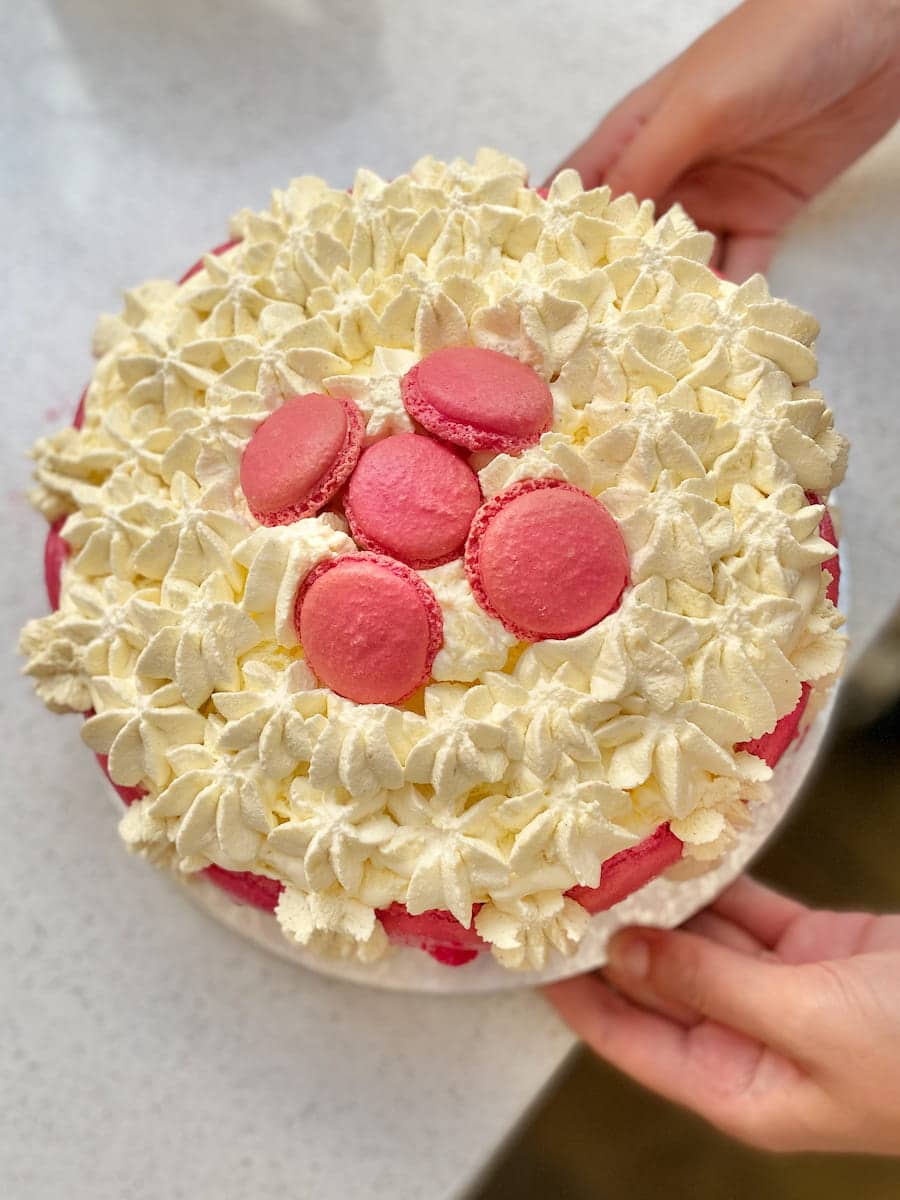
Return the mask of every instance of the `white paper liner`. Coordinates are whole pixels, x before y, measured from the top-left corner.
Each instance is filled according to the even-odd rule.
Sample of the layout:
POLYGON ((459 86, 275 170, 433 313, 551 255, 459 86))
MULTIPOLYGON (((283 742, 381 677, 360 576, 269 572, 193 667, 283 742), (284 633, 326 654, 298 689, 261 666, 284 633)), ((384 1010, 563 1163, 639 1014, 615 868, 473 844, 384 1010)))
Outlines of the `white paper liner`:
MULTIPOLYGON (((502 968, 487 951, 465 966, 447 967, 417 948, 393 947, 383 959, 370 964, 321 956, 286 940, 272 914, 238 903, 202 875, 187 877, 181 885, 189 897, 218 921, 272 953, 318 973, 359 984, 393 990, 438 993, 475 993, 532 987, 596 969, 605 963, 605 946, 611 934, 624 925, 639 924, 670 928, 678 926, 707 905, 742 873, 786 815, 798 795, 824 741, 836 700, 836 686, 804 736, 790 747, 774 769, 771 800, 751 807, 752 825, 740 833, 738 842, 714 868, 697 877, 681 881, 657 878, 609 911, 595 915, 575 953, 567 958, 553 950, 547 967, 541 971, 519 971, 502 968)), ((123 811, 121 800, 112 788, 108 789, 119 812, 123 811)))

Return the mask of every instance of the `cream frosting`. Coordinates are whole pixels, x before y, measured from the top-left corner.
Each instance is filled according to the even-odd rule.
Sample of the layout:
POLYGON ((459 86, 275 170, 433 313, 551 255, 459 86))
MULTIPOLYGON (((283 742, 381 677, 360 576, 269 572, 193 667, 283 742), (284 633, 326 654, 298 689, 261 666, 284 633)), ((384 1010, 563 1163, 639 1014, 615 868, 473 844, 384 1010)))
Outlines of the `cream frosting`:
POLYGON ((443 614, 443 644, 435 659, 431 676, 438 682, 474 682, 485 672, 503 667, 516 640, 497 619, 489 615, 477 602, 468 583, 461 560, 455 560, 440 567, 420 572, 438 600, 443 614))
POLYGON ((209 720, 205 730, 207 745, 182 745, 169 751, 167 756, 173 778, 147 809, 152 817, 165 820, 179 858, 195 867, 213 862, 230 869, 243 870, 255 863, 273 822, 272 807, 276 787, 262 769, 256 753, 252 749, 223 755, 218 744, 217 722, 209 720))
POLYGON ((275 913, 286 936, 316 951, 376 959, 387 947, 375 910, 399 900, 414 914, 440 907, 478 930, 504 966, 541 968, 550 952, 572 952, 589 916, 564 894, 574 883, 596 886, 603 861, 668 821, 693 861, 712 861, 739 835, 748 799, 764 798, 770 769, 734 746, 767 730, 794 706, 804 682, 824 687, 840 668, 844 641, 820 566, 834 551, 817 533, 823 510, 804 494, 823 496, 842 478, 847 450, 820 393, 814 390, 816 320, 771 294, 759 275, 737 288, 707 268, 713 242, 677 206, 658 220, 650 203, 583 188, 574 171, 561 172, 545 199, 527 187, 522 164, 490 150, 469 163, 423 159, 391 182, 360 170, 349 194, 306 176, 275 193, 268 211, 238 213, 231 230, 241 240, 181 285, 155 281, 127 293, 122 314, 100 320, 82 430, 67 429, 35 445, 35 502, 71 545, 58 612, 28 623, 20 642, 39 695, 54 710, 95 710, 82 732, 118 783, 148 790, 120 823, 128 847, 174 870, 193 872, 211 863, 279 878, 286 885, 275 913), (259 423, 289 395, 322 390, 352 399, 364 418, 366 443, 414 429, 401 399, 401 377, 431 350, 471 342, 524 360, 548 381, 554 400, 553 428, 521 455, 472 455, 486 499, 526 477, 559 477, 598 497, 617 521, 629 552, 629 585, 616 612, 578 637, 523 646, 477 604, 459 560, 421 573, 441 606, 445 636, 428 685, 403 707, 354 704, 319 686, 298 645, 293 614, 298 587, 317 563, 355 549, 344 519, 331 512, 273 529, 257 526, 239 489, 240 455, 259 423))
POLYGON ((325 955, 356 958, 363 962, 373 962, 382 957, 388 948, 387 936, 372 907, 341 893, 307 892, 288 886, 281 894, 276 909, 276 917, 285 935, 298 944, 325 955))

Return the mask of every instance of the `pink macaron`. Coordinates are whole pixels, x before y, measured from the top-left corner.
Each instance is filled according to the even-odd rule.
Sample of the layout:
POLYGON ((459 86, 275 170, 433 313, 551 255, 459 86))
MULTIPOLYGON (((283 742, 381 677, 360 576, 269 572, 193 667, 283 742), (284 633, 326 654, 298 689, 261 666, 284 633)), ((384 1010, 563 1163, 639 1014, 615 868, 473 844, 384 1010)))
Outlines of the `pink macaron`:
POLYGON ((559 479, 524 480, 496 496, 479 510, 466 543, 465 566, 470 585, 480 605, 520 640, 560 639, 575 636, 605 618, 617 605, 628 578, 628 554, 616 522, 602 504, 587 493, 559 479))
MULTIPOLYGON (((385 909, 377 910, 377 915, 391 943, 410 946, 423 950, 437 961, 448 966, 461 966, 477 957, 479 953, 487 949, 487 945, 475 930, 474 923, 467 929, 447 910, 430 910, 414 915, 409 913, 405 905, 395 902, 385 909)), ((479 910, 482 905, 474 905, 473 917, 479 910)))
POLYGON ((349 398, 311 393, 289 398, 257 427, 244 450, 240 470, 240 482, 252 514, 262 524, 268 526, 288 524, 316 513, 334 496, 352 472, 360 453, 364 424, 360 412, 349 398))
POLYGON ((85 410, 87 394, 87 387, 85 387, 80 396, 72 423, 73 428, 77 430, 81 430, 83 426, 85 418, 85 410))
MULTIPOLYGON (((838 604, 841 572, 839 555, 836 553, 833 557, 825 561, 821 568, 831 576, 826 592, 826 596, 835 606, 838 604)), ((818 531, 821 538, 835 547, 836 552, 839 544, 834 524, 829 511, 826 506, 818 531)), ((812 492, 805 492, 806 498, 809 504, 824 504, 824 501, 812 492)))
POLYGON ((300 588, 295 605, 295 624, 308 664, 319 680, 334 692, 358 703, 396 704, 407 698, 430 677, 433 661, 443 642, 443 617, 437 599, 422 578, 404 564, 382 555, 364 553, 342 555, 317 565, 300 588))
MULTIPOLYGON (((201 271, 204 266, 204 262, 202 258, 191 265, 178 281, 179 285, 186 282, 201 271)), ((216 256, 223 254, 238 244, 243 239, 232 239, 215 247, 207 253, 211 255, 216 256)))
POLYGON ((210 882, 220 889, 226 892, 237 902, 269 912, 274 912, 284 886, 280 881, 250 872, 231 871, 213 864, 204 869, 203 873, 210 882))
POLYGON ((469 346, 442 348, 425 357, 410 370, 402 381, 403 402, 410 416, 432 434, 468 449, 515 453, 535 444, 552 423, 553 399, 546 382, 528 365, 513 357, 496 351, 469 346))
POLYGON ((468 532, 482 499, 476 474, 453 449, 427 436, 407 432, 379 441, 363 452, 349 482, 344 500, 344 510, 356 542, 366 549, 389 555, 417 569, 433 568, 461 555, 468 532))
MULTIPOLYGON (((108 756, 98 753, 95 757, 101 770, 110 784, 118 794, 127 807, 148 795, 146 788, 140 785, 133 786, 116 784, 109 773, 108 756)), ((94 710, 90 709, 83 714, 86 720, 95 715, 94 710)))
POLYGON ((59 608, 61 589, 61 576, 62 568, 69 556, 71 549, 69 543, 61 536, 61 529, 67 519, 64 515, 53 522, 47 533, 44 546, 44 574, 46 591, 51 608, 55 610, 59 608))
POLYGON ((798 735, 801 719, 807 706, 811 690, 810 683, 802 683, 800 698, 792 711, 779 719, 773 729, 757 738, 736 745, 735 750, 748 752, 763 760, 770 767, 774 767, 798 735))
POLYGON ((682 855, 683 844, 665 823, 637 845, 617 853, 602 864, 600 882, 594 889, 579 884, 565 893, 592 914, 607 910, 648 883, 679 860, 682 855))

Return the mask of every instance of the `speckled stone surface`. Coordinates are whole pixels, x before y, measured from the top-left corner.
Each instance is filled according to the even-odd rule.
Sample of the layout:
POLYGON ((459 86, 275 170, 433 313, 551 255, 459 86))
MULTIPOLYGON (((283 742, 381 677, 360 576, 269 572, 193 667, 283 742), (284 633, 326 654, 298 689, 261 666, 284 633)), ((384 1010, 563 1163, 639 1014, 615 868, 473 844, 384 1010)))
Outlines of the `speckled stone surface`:
MULTIPOLYGON (((222 240, 228 215, 242 205, 263 206, 270 188, 305 170, 347 184, 360 162, 391 176, 424 152, 450 156, 493 143, 528 161, 537 180, 586 133, 600 113, 729 7, 718 0, 633 0, 626 8, 583 1, 453 4, 342 0, 35 0, 5 7, 0 63, 0 212, 4 234, 0 398, 3 419, 0 620, 4 833, 0 841, 0 1010, 2 1014, 0 1160, 4 1193, 18 1200, 231 1200, 254 1198, 438 1200, 460 1195, 568 1051, 571 1040, 537 998, 526 994, 449 998, 396 995, 333 983, 274 960, 212 923, 161 876, 123 854, 98 775, 73 719, 53 718, 15 677, 14 637, 22 621, 45 608, 40 584, 41 524, 25 505, 25 446, 70 415, 90 365, 87 347, 96 312, 117 307, 119 290, 150 276, 177 276, 203 249, 222 240)), ((772 272, 774 290, 815 311, 822 321, 821 378, 855 453, 842 499, 854 594, 853 629, 860 644, 888 612, 900 589, 896 404, 897 261, 900 245, 900 142, 895 136, 856 168, 795 227, 772 272)))

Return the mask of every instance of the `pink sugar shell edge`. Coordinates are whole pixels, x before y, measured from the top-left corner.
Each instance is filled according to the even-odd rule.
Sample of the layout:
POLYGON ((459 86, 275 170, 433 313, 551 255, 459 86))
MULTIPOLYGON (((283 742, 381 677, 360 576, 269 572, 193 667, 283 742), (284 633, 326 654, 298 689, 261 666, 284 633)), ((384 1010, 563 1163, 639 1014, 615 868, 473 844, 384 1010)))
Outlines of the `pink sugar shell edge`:
POLYGON ((801 696, 794 708, 778 720, 772 730, 756 738, 737 744, 735 750, 749 753, 763 760, 770 768, 774 768, 789 747, 798 736, 800 723, 811 693, 811 685, 805 682, 801 686, 801 696))
MULTIPOLYGON (((300 631, 300 617, 303 601, 311 586, 327 572, 348 561, 365 562, 390 571, 394 575, 412 584, 424 609, 429 630, 429 636, 423 672, 418 682, 403 695, 390 703, 394 705, 401 704, 430 678, 434 660, 443 644, 443 614, 440 605, 431 589, 411 567, 385 555, 365 551, 345 554, 320 562, 309 572, 299 587, 294 606, 294 626, 299 639, 300 631)), ((310 668, 317 674, 314 663, 307 659, 310 668)))
POLYGON ((279 881, 250 872, 232 871, 213 864, 203 870, 205 877, 218 888, 228 893, 235 902, 251 906, 273 914, 285 885, 279 881))
POLYGON ((45 586, 50 607, 54 611, 59 608, 61 589, 61 570, 70 553, 69 543, 61 536, 61 529, 67 519, 64 515, 52 523, 46 535, 43 560, 45 586))
POLYGON ((516 438, 492 431, 478 430, 475 426, 449 418, 440 412, 420 395, 418 387, 418 369, 422 363, 417 363, 404 376, 401 383, 401 391, 403 402, 408 414, 432 435, 470 450, 492 451, 498 453, 518 453, 538 443, 541 436, 552 427, 552 411, 549 419, 538 431, 526 438, 516 438))
MULTIPOLYGON (((581 495, 590 495, 566 481, 552 478, 522 480, 489 500, 476 513, 466 543, 464 557, 465 572, 475 598, 483 610, 496 619, 518 640, 529 642, 548 640, 545 634, 527 630, 503 618, 489 602, 480 577, 480 554, 481 542, 493 518, 505 507, 520 496, 537 490, 562 489, 581 495)), ((629 581, 628 576, 614 605, 608 611, 607 616, 616 611, 629 581)))
MULTIPOLYGON (((831 578, 826 590, 826 597, 837 607, 839 599, 841 572, 839 553, 835 553, 833 557, 825 561, 821 568, 829 574, 831 578)), ((819 528, 819 535, 838 550, 838 540, 831 515, 826 507, 819 528)), ((814 502, 820 502, 814 498, 814 502)))
POLYGON ((248 507, 259 524, 268 527, 291 524, 306 517, 315 515, 335 496, 353 472, 360 455, 365 425, 361 414, 352 400, 342 396, 332 396, 343 408, 347 418, 347 432, 343 446, 329 469, 313 491, 309 493, 303 502, 287 506, 272 513, 262 513, 255 510, 248 500, 248 507))
MULTIPOLYGON (((200 272, 203 268, 204 264, 203 258, 200 258, 188 268, 178 281, 179 286, 183 284, 200 272)), ((241 237, 224 242, 207 252, 208 255, 217 256, 223 254, 241 242, 241 237)))
MULTIPOLYGON (((445 966, 461 966, 477 957, 488 946, 476 931, 473 923, 469 928, 464 927, 449 911, 436 909, 414 915, 409 913, 405 905, 399 902, 394 902, 386 908, 376 910, 376 914, 391 942, 423 950, 445 966)), ((473 908, 473 919, 482 906, 477 903, 473 908)))
POLYGON ((668 823, 664 823, 639 843, 612 856, 602 864, 599 886, 595 888, 577 885, 565 893, 592 914, 607 910, 644 886, 681 858, 684 844, 671 832, 668 823))

